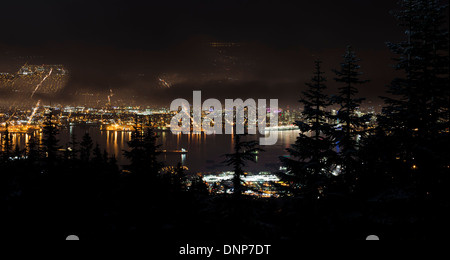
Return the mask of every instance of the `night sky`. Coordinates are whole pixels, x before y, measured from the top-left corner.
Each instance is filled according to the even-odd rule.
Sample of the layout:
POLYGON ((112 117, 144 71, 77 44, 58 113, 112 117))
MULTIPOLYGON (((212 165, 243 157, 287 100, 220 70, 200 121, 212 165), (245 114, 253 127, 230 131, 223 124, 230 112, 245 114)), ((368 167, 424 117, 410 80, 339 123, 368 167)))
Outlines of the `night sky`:
POLYGON ((336 87, 331 69, 337 68, 347 45, 351 44, 360 58, 365 78, 372 81, 361 89, 361 94, 376 102, 394 76, 392 56, 384 43, 403 39, 403 34, 389 11, 398 8, 394 0, 318 0, 314 1, 222 0, 185 1, 177 0, 154 1, 132 0, 87 1, 83 0, 24 0, 3 2, 0 8, 0 72, 14 73, 24 64, 62 64, 70 70, 70 79, 67 86, 55 99, 76 102, 76 94, 85 91, 106 94, 112 88, 117 97, 134 98, 138 103, 168 105, 174 98, 191 96, 193 90, 203 90, 204 98, 279 98, 282 105, 294 104, 298 100, 305 81, 310 79, 313 68, 313 61, 318 58, 323 59, 331 94, 336 87), (211 42, 236 43, 232 48, 212 48, 211 42), (167 82, 168 86, 161 84, 160 78, 167 82))

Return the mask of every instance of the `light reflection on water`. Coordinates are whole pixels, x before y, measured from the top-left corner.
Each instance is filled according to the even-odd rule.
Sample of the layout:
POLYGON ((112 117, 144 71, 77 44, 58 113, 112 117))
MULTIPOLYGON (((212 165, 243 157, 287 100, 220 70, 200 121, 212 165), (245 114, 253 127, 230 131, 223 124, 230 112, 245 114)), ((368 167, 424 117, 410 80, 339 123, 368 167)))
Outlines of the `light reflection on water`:
MULTIPOLYGON (((219 172, 231 169, 222 163, 225 159, 223 155, 229 153, 233 152, 235 135, 219 135, 191 134, 187 135, 181 134, 176 135, 169 132, 158 132, 159 137, 159 143, 163 145, 161 149, 170 150, 180 150, 183 148, 189 151, 187 154, 161 154, 160 159, 167 165, 175 165, 180 162, 189 168, 191 172, 219 172)), ((78 142, 81 142, 83 136, 87 131, 93 140, 94 144, 98 143, 103 151, 104 148, 110 155, 115 155, 119 165, 124 165, 128 163, 127 159, 123 157, 123 150, 128 148, 127 143, 131 138, 131 132, 102 131, 97 127, 71 127, 68 129, 62 129, 59 135, 60 145, 63 149, 70 142, 71 136, 71 132, 75 134, 78 142)), ((258 154, 258 163, 250 163, 246 169, 253 172, 266 171, 277 171, 280 165, 279 156, 287 155, 286 149, 296 141, 299 131, 283 131, 279 132, 278 141, 276 145, 270 146, 262 146, 265 152, 258 154)), ((13 145, 15 148, 16 142, 23 150, 30 136, 26 134, 12 134, 13 145)), ((252 135, 244 137, 245 140, 259 140, 257 135, 252 135)))

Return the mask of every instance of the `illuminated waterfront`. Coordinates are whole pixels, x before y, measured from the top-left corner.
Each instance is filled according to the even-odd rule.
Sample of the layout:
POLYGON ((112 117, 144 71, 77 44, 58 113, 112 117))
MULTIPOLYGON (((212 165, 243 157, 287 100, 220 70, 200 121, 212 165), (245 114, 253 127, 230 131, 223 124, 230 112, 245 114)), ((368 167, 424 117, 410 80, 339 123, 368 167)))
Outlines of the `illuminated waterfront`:
MULTIPOLYGON (((175 153, 164 153, 159 156, 167 165, 173 166, 180 162, 189 168, 189 172, 209 172, 213 173, 227 171, 230 169, 222 164, 224 159, 223 155, 231 152, 234 144, 234 136, 228 135, 207 135, 203 134, 175 135, 168 131, 158 131, 159 141, 163 145, 162 149, 167 150, 178 150, 185 149, 189 152, 185 154, 175 153)), ((100 127, 96 126, 73 126, 61 129, 59 137, 61 147, 66 149, 66 144, 70 142, 70 137, 73 132, 76 136, 78 141, 81 141, 82 136, 88 131, 91 136, 94 143, 98 143, 101 149, 106 151, 111 155, 115 155, 120 166, 128 163, 126 159, 123 155, 123 150, 127 148, 127 143, 131 137, 131 132, 119 131, 101 131, 100 127)), ((268 171, 276 171, 280 168, 279 156, 288 154, 285 150, 289 145, 293 143, 298 135, 299 131, 293 130, 288 131, 280 131, 278 141, 276 145, 263 148, 267 151, 258 155, 258 163, 254 164, 250 163, 248 169, 253 172, 268 171)), ((23 133, 12 133, 13 145, 19 144, 21 149, 25 148, 26 139, 28 141, 31 135, 23 133)), ((248 136, 253 140, 257 140, 258 136, 248 136)))

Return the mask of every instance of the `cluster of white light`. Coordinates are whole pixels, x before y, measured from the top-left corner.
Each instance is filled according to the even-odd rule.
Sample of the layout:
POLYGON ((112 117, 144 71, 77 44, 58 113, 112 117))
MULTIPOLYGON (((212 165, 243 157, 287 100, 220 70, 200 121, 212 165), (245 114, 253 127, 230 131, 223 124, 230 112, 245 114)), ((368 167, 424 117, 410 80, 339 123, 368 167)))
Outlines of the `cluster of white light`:
MULTIPOLYGON (((243 176, 241 177, 242 181, 247 182, 277 182, 281 180, 275 175, 267 174, 263 174, 259 173, 261 174, 243 176)), ((217 175, 205 175, 203 178, 204 181, 208 183, 215 183, 223 181, 232 180, 234 176, 233 174, 235 173, 231 172, 224 172, 224 173, 217 175)))
POLYGON ((241 179, 246 182, 277 182, 281 180, 277 177, 278 176, 273 175, 250 175, 245 177, 241 179))
POLYGON ((208 183, 214 183, 223 181, 230 180, 233 178, 233 175, 228 173, 222 173, 224 174, 216 175, 207 175, 203 176, 203 180, 208 183))

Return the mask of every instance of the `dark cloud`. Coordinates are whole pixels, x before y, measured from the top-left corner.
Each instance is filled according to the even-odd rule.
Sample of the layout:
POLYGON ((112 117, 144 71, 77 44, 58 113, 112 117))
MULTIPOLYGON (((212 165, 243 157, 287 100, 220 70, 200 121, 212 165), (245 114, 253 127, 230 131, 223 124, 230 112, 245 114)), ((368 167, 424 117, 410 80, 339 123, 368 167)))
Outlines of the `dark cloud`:
POLYGON ((103 44, 129 48, 164 48, 168 45, 177 43, 194 35, 209 35, 221 40, 248 41, 257 41, 269 43, 281 47, 301 44, 307 47, 333 47, 337 44, 345 44, 349 41, 374 47, 380 47, 380 39, 396 37, 396 31, 392 29, 395 22, 388 12, 397 5, 393 0, 348 0, 344 1, 322 0, 312 1, 260 0, 198 0, 194 1, 176 0, 155 1, 151 0, 67 0, 63 1, 49 0, 38 1, 32 0, 2 2, 2 9, 6 11, 0 16, 0 21, 3 26, 3 42, 18 45, 44 45, 48 42, 59 42, 76 41, 103 44))
MULTIPOLYGON (((373 97, 383 94, 386 85, 393 76, 393 70, 389 67, 391 55, 385 46, 385 41, 396 41, 403 36, 388 11, 395 8, 395 1, 390 0, 302 1, 243 0, 215 1, 208 0, 194 1, 169 0, 163 1, 124 0, 94 1, 81 0, 55 1, 51 0, 39 1, 24 0, 3 2, 0 22, 3 26, 0 36, 0 71, 15 72, 26 62, 40 64, 63 64, 70 70, 70 80, 65 90, 59 94, 58 99, 70 101, 81 91, 89 91, 106 95, 110 89, 121 95, 144 102, 165 104, 176 97, 190 96, 193 90, 202 89, 205 95, 218 98, 237 97, 271 98, 278 97, 288 103, 294 103, 311 74, 313 61, 318 58, 323 59, 326 72, 337 67, 347 44, 352 44, 362 59, 363 70, 372 81, 361 93, 373 97), (208 44, 215 41, 236 42, 241 46, 227 50, 214 49, 208 44), (160 85, 160 77, 170 83, 170 89, 160 85)), ((333 75, 328 73, 331 91, 337 87, 331 81, 333 75)))

